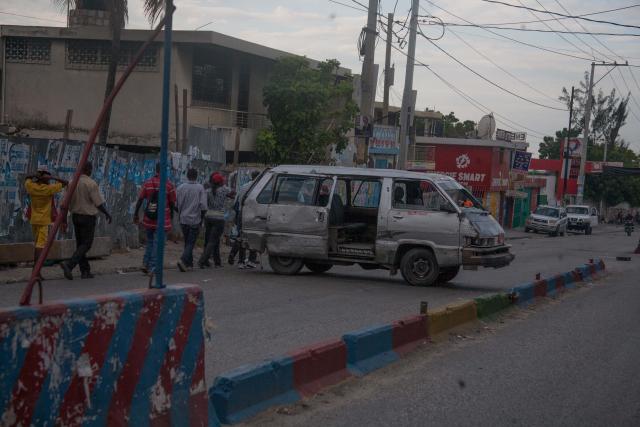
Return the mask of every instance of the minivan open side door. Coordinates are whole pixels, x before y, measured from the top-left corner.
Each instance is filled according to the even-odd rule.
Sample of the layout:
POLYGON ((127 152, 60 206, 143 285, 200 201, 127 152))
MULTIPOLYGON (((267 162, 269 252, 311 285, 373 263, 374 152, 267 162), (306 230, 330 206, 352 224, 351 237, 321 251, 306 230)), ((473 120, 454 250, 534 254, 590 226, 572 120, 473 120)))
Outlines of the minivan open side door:
POLYGON ((266 246, 270 254, 275 255, 309 259, 328 259, 328 228, 330 203, 335 189, 337 178, 328 175, 306 174, 293 175, 289 174, 281 174, 275 177, 273 198, 267 210, 266 233, 266 246))

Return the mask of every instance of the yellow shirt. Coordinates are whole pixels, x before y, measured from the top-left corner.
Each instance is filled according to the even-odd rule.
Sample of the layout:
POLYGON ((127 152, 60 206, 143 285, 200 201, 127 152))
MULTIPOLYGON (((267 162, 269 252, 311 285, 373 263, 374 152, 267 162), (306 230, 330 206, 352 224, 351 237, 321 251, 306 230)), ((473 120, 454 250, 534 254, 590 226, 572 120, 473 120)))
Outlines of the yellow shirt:
POLYGON ((98 209, 96 208, 106 202, 100 193, 98 184, 88 176, 84 174, 82 174, 79 179, 76 189, 72 197, 70 205, 70 212, 76 214, 89 215, 94 216, 98 214, 98 209))
POLYGON ((32 225, 47 225, 51 224, 51 201, 53 195, 61 191, 63 187, 62 183, 57 182, 53 184, 43 184, 29 179, 25 183, 25 188, 31 199, 31 217, 30 221, 32 225))

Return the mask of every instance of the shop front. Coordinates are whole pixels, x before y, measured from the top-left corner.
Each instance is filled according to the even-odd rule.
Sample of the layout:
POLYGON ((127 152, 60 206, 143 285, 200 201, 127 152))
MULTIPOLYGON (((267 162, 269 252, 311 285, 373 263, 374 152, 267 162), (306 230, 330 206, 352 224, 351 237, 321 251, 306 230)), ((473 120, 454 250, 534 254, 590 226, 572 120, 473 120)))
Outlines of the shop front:
POLYGON ((398 132, 398 128, 391 126, 374 125, 372 131, 372 135, 369 139, 368 151, 369 155, 368 166, 383 169, 395 168, 398 154, 399 156, 398 132))

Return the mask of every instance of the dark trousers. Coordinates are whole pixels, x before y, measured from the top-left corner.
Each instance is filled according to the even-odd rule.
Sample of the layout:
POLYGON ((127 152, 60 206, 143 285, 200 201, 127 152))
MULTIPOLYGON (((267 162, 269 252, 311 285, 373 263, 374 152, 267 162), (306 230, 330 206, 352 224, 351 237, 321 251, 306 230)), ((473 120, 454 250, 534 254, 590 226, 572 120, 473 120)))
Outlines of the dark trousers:
POLYGON ((193 225, 181 224, 182 231, 184 240, 184 248, 181 260, 184 265, 188 267, 193 267, 193 250, 199 233, 200 225, 193 225))
POLYGON ((207 243, 203 253, 198 263, 201 265, 208 263, 209 260, 213 255, 214 265, 221 265, 220 250, 220 243, 221 237, 224 231, 225 221, 222 219, 205 219, 205 230, 207 243))
POLYGON ((72 217, 75 233, 76 243, 76 249, 68 263, 69 268, 72 269, 78 264, 82 274, 90 273, 90 265, 86 257, 86 256, 92 245, 94 238, 96 221, 96 217, 91 215, 73 214, 72 217))
MULTIPOLYGON (((237 238, 234 242, 231 249, 229 256, 229 260, 234 260, 236 255, 239 255, 238 262, 242 263, 246 261, 246 250, 244 245, 241 239, 237 238)), ((257 252, 254 250, 249 250, 249 256, 248 261, 254 263, 256 262, 257 258, 257 252)))

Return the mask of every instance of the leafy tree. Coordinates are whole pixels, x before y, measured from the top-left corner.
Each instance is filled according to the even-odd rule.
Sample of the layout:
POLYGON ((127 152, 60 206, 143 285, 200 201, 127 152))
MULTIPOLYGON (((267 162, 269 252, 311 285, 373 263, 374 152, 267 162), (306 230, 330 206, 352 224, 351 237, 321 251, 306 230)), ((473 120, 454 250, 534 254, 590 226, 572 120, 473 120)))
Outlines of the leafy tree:
MULTIPOLYGON (((109 61, 105 91, 105 100, 114 88, 121 43, 121 32, 125 25, 128 19, 128 0, 52 0, 54 4, 58 5, 61 10, 74 9, 83 9, 103 11, 109 12, 111 17, 110 21, 111 39, 111 56, 109 61)), ((151 25, 157 20, 164 8, 165 0, 142 0, 145 14, 151 25)), ((107 111, 104 123, 100 130, 99 143, 105 145, 107 141, 111 115, 111 106, 107 111)))
POLYGON ((342 152, 349 142, 346 133, 353 125, 358 108, 352 100, 352 83, 337 74, 340 63, 336 60, 328 60, 319 64, 316 68, 311 68, 308 61, 301 57, 285 57, 277 61, 264 88, 264 103, 268 110, 271 127, 262 131, 257 138, 257 154, 262 161, 271 164, 287 163, 306 164, 327 162, 331 147, 335 147, 336 152, 342 152))
POLYGON ((462 122, 456 117, 454 112, 450 112, 449 114, 443 117, 444 127, 444 137, 451 138, 465 138, 469 132, 473 132, 475 130, 476 124, 475 122, 470 120, 466 120, 462 122))
MULTIPOLYGON (((542 159, 560 159, 560 153, 561 141, 564 141, 567 135, 567 129, 565 128, 560 131, 556 131, 556 137, 545 136, 542 143, 540 143, 539 150, 539 157, 542 159)), ((579 136, 579 130, 573 129, 571 131, 571 138, 579 136)))

